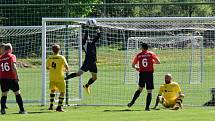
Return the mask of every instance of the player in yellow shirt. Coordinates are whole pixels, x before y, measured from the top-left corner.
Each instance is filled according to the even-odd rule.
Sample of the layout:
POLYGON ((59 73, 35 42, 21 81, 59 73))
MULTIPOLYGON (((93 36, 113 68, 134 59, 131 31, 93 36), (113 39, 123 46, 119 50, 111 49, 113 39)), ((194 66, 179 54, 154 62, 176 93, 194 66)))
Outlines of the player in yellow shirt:
POLYGON ((50 83, 49 87, 51 92, 50 93, 50 105, 49 110, 53 110, 53 106, 55 94, 55 92, 59 91, 60 92, 58 106, 55 111, 64 112, 63 108, 62 110, 62 106, 64 98, 65 91, 65 87, 64 72, 69 70, 69 67, 67 62, 64 56, 63 56, 59 54, 60 48, 60 46, 56 44, 55 43, 52 47, 53 55, 49 56, 46 63, 47 64, 46 67, 49 71, 49 75, 50 83))
POLYGON ((157 97, 156 103, 154 107, 155 110, 156 108, 157 107, 159 102, 165 107, 168 108, 173 108, 175 110, 179 110, 177 109, 182 108, 182 99, 184 98, 184 94, 181 91, 181 89, 178 83, 172 81, 172 75, 170 74, 166 74, 165 77, 165 84, 161 85, 160 88, 159 93, 157 97))

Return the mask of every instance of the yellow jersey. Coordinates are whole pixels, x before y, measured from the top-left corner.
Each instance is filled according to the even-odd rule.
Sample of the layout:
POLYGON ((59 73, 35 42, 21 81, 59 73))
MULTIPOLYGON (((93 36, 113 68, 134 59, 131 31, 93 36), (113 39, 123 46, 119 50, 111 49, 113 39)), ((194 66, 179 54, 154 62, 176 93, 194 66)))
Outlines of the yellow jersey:
POLYGON ((49 57, 48 58, 46 62, 47 69, 48 67, 49 69, 49 77, 50 81, 64 81, 64 72, 65 66, 68 66, 68 64, 64 56, 58 54, 56 55, 52 55, 49 57))
POLYGON ((178 95, 181 91, 179 84, 175 82, 172 82, 168 84, 164 84, 160 86, 159 95, 162 95, 167 101, 171 102, 175 102, 175 100, 178 96, 178 95))

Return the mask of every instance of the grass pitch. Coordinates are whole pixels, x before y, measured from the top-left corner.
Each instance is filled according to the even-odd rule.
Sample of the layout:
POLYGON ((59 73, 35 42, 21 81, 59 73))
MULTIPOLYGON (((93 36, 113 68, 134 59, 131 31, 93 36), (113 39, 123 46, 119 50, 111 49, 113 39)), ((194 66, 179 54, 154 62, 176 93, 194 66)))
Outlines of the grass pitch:
POLYGON ((149 112, 144 111, 144 107, 140 106, 135 106, 129 109, 125 106, 116 106, 118 107, 110 106, 81 106, 69 107, 65 107, 66 112, 62 112, 50 111, 46 109, 49 107, 31 106, 27 106, 26 109, 28 110, 28 114, 25 115, 17 114, 18 108, 13 105, 14 106, 9 105, 9 108, 6 115, 0 115, 0 117, 1 121, 214 121, 215 117, 215 108, 213 107, 204 108, 202 107, 185 107, 184 109, 180 110, 177 111, 168 109, 160 108, 160 110, 152 110, 149 112))

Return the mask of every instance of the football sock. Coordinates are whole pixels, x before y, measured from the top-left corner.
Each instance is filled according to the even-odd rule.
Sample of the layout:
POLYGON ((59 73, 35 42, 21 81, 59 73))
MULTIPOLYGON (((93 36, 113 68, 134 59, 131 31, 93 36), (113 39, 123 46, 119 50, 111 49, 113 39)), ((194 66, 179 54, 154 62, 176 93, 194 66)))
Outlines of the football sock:
POLYGON ((62 106, 63 104, 64 97, 59 97, 59 99, 58 106, 62 106))
POLYGON ((1 99, 1 109, 5 109, 6 102, 7 98, 7 96, 2 96, 1 99))
POLYGON ((20 109, 20 111, 24 111, 23 103, 22 98, 20 94, 19 94, 17 95, 16 96, 16 101, 20 109))
POLYGON ((65 79, 67 80, 68 79, 73 78, 77 76, 76 73, 72 73, 68 75, 67 75, 65 79))
POLYGON ((91 77, 88 82, 88 83, 84 86, 89 87, 89 85, 93 84, 95 82, 91 77))
POLYGON ((151 101, 152 97, 152 93, 147 93, 146 104, 146 108, 149 108, 151 101))
POLYGON ((178 103, 180 106, 182 102, 182 99, 178 99, 177 98, 176 103, 178 103))
POLYGON ((135 103, 136 100, 139 96, 141 92, 140 90, 137 90, 134 95, 132 100, 131 103, 135 103))
POLYGON ((50 105, 53 106, 55 94, 50 94, 50 105))

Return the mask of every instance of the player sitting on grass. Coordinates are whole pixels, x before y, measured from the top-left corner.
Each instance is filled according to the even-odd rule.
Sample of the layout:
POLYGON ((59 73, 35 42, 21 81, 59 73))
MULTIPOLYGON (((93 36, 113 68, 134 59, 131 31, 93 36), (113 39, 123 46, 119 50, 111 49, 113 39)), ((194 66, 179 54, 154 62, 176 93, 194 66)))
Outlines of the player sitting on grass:
POLYGON ((180 87, 178 83, 172 81, 172 75, 170 74, 166 74, 165 77, 165 84, 164 84, 160 86, 160 90, 156 100, 156 105, 155 103, 154 109, 156 109, 156 106, 157 108, 159 101, 164 107, 169 108, 173 108, 175 110, 179 110, 177 109, 182 108, 182 99, 184 98, 184 94, 182 94, 180 87))
POLYGON ((60 112, 64 112, 64 110, 62 108, 64 98, 65 90, 65 84, 64 75, 64 71, 68 71, 69 69, 69 67, 65 58, 65 57, 59 54, 60 48, 60 46, 56 44, 55 43, 52 47, 53 55, 52 55, 48 58, 46 64, 47 62, 47 68, 49 71, 49 73, 50 85, 49 85, 51 93, 50 94, 50 105, 49 110, 53 110, 53 106, 55 94, 55 92, 59 91, 60 92, 58 106, 56 109, 56 111, 60 112))
MULTIPOLYGON (((80 76, 85 72, 90 71, 92 76, 89 80, 87 84, 83 85, 83 86, 88 94, 90 94, 90 88, 89 86, 94 83, 97 78, 97 70, 96 59, 97 61, 96 52, 96 43, 99 39, 101 35, 100 34, 100 30, 96 27, 92 27, 89 25, 87 25, 84 37, 82 40, 82 44, 85 54, 85 59, 82 66, 79 70, 78 72, 69 74, 65 79, 67 80, 71 78, 78 77, 76 76, 80 76), (93 34, 95 34, 93 30, 94 29, 96 29, 96 35, 93 34), (91 27, 91 31, 90 29, 91 27)), ((87 21, 87 23, 91 23, 93 22, 87 21)))
POLYGON ((16 101, 18 105, 20 110, 19 109, 19 114, 25 114, 27 113, 24 109, 23 103, 19 86, 19 78, 16 66, 16 57, 13 53, 12 55, 12 45, 9 43, 6 44, 1 46, 2 47, 1 50, 3 53, 0 58, 0 63, 1 67, 0 72, 0 82, 2 94, 1 101, 1 114, 6 114, 5 108, 6 106, 7 95, 9 90, 11 89, 14 93, 16 98, 16 101))

